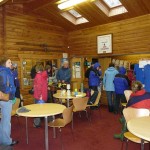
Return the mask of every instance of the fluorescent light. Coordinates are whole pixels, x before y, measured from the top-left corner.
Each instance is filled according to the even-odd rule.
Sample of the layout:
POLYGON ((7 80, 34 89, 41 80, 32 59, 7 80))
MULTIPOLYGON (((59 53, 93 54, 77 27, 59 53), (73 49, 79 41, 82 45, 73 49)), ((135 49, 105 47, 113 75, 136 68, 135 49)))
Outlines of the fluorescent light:
POLYGON ((58 5, 58 8, 61 9, 65 9, 75 5, 81 3, 85 1, 88 1, 86 0, 69 0, 67 1, 66 1, 58 5))
POLYGON ((0 0, 1 3, 3 0, 0 0))

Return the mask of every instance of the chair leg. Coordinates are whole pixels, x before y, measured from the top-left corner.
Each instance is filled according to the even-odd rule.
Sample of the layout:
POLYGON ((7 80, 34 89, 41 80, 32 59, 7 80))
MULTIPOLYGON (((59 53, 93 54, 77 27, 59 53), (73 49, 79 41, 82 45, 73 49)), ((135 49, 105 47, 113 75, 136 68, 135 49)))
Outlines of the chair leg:
POLYGON ((141 139, 141 150, 144 150, 144 141, 145 140, 141 139))
POLYGON ((74 127, 73 122, 74 124, 73 119, 73 112, 72 115, 72 130, 74 127))
POLYGON ((123 140, 122 143, 121 150, 123 150, 124 142, 123 140))
POLYGON ((128 139, 126 139, 126 150, 128 149, 128 139))
POLYGON ((81 113, 79 111, 79 116, 81 119, 81 113))
POLYGON ((63 144, 62 139, 61 128, 59 128, 60 134, 60 136, 61 148, 63 150, 63 144))
POLYGON ((125 149, 124 148, 124 142, 127 142, 127 139, 124 137, 122 141, 122 143, 121 150, 125 149))

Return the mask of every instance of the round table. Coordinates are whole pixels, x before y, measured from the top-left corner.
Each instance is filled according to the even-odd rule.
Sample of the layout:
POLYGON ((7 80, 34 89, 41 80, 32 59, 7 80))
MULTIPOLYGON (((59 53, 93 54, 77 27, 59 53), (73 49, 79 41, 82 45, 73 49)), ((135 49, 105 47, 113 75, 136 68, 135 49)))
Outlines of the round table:
POLYGON ((63 94, 59 93, 54 94, 53 97, 60 99, 66 99, 67 101, 67 107, 69 107, 69 100, 72 99, 81 97, 85 97, 86 95, 86 93, 84 93, 78 92, 78 93, 75 97, 74 92, 72 92, 71 95, 67 95, 67 93, 63 94))
POLYGON ((136 135, 136 136, 148 141, 150 141, 150 117, 148 116, 146 117, 140 117, 133 119, 132 119, 129 121, 128 121, 127 125, 128 129, 132 134, 136 135))
POLYGON ((34 104, 23 106, 31 111, 27 112, 18 112, 22 107, 17 110, 17 114, 20 116, 22 116, 26 117, 26 128, 27 144, 28 142, 28 138, 27 123, 27 117, 44 117, 45 119, 45 148, 46 150, 50 149, 48 147, 49 143, 48 145, 48 123, 47 118, 48 116, 52 116, 62 113, 63 111, 66 107, 64 105, 51 103, 47 103, 43 104, 34 104))

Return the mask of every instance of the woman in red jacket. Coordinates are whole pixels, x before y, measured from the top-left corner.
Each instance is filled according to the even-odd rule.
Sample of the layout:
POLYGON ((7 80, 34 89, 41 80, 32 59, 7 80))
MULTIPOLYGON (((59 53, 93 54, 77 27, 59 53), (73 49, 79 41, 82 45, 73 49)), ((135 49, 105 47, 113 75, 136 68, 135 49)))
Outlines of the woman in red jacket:
MULTIPOLYGON (((36 104, 43 103, 47 102, 47 92, 48 84, 47 79, 48 81, 48 76, 46 71, 44 71, 44 69, 43 65, 39 64, 41 65, 37 65, 36 68, 35 67, 37 73, 36 74, 35 78, 34 79, 34 96, 35 102, 36 104)), ((35 118, 34 121, 34 127, 40 127, 41 121, 41 119, 39 118, 35 118)))

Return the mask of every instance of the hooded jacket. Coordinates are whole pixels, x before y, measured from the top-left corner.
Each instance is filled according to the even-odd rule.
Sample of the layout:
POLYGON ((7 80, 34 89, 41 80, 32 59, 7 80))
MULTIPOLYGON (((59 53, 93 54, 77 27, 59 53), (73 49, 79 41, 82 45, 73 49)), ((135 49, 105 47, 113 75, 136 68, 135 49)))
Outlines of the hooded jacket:
POLYGON ((34 97, 36 100, 40 100, 41 96, 42 98, 42 100, 47 101, 47 94, 48 96, 47 91, 48 83, 47 79, 48 81, 48 76, 46 71, 42 71, 44 72, 37 73, 34 79, 34 97))
POLYGON ((9 92, 9 99, 11 100, 15 98, 15 96, 16 88, 15 88, 13 75, 10 69, 3 66, 0 66, 0 91, 3 91, 1 92, 8 94, 9 92))
POLYGON ((106 91, 115 91, 114 85, 113 80, 114 82, 115 75, 119 73, 114 67, 110 67, 105 71, 103 79, 103 84, 106 91))
POLYGON ((100 67, 100 64, 99 63, 95 63, 93 68, 90 72, 89 77, 89 86, 99 86, 100 84, 100 77, 102 73, 102 72, 97 70, 97 67, 100 67))
POLYGON ((125 75, 126 71, 127 70, 123 67, 120 67, 119 70, 119 74, 116 75, 114 79, 115 93, 118 94, 124 94, 124 91, 129 89, 129 80, 127 76, 125 75))

